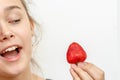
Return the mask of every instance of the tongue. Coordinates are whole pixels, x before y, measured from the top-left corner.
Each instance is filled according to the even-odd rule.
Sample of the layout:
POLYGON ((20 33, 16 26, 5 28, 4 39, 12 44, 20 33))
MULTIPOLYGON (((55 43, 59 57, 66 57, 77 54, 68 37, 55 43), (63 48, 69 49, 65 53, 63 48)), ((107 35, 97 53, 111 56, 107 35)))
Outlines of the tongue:
POLYGON ((3 57, 6 58, 10 59, 13 58, 17 56, 17 51, 15 50, 13 51, 7 52, 3 54, 3 57))

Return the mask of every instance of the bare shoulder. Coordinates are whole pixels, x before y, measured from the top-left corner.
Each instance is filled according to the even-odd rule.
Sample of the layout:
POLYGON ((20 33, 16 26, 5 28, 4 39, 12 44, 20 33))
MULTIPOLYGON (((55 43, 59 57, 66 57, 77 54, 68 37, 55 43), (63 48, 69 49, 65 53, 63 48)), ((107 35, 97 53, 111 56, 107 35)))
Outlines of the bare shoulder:
POLYGON ((33 74, 33 80, 45 80, 45 79, 37 75, 33 74))

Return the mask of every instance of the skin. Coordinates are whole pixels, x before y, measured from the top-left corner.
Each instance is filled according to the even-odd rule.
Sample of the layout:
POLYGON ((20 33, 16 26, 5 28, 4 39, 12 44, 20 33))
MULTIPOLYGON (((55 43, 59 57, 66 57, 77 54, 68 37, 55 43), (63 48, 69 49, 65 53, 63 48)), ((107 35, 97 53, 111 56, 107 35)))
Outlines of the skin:
POLYGON ((73 64, 71 66, 70 71, 73 78, 73 80, 104 80, 104 72, 99 68, 93 64, 92 63, 84 62, 83 63, 79 62, 77 65, 73 64))
POLYGON ((31 73, 29 64, 30 64, 31 57, 32 51, 32 36, 34 32, 33 33, 33 28, 34 28, 32 24, 33 24, 33 22, 29 20, 28 16, 23 5, 22 4, 20 0, 0 0, 0 51, 5 48, 11 46, 16 45, 20 45, 18 46, 22 47, 19 59, 14 61, 9 61, 3 60, 1 56, 0 57, 0 80, 22 80, 43 80, 43 79, 31 73))
MULTIPOLYGON (((9 61, 3 60, 1 56, 0 57, 0 80, 35 80, 45 80, 31 73, 30 68, 30 63, 32 51, 32 36, 34 32, 33 30, 34 28, 33 24, 34 22, 29 18, 23 5, 20 0, 0 0, 0 51, 4 48, 14 45, 18 45, 21 47, 22 47, 19 59, 14 61, 9 61)), ((78 65, 72 64, 70 70, 70 72, 73 78, 73 80, 104 80, 104 72, 100 69, 94 65, 90 63, 86 63, 87 62, 83 63, 78 63, 78 65)))

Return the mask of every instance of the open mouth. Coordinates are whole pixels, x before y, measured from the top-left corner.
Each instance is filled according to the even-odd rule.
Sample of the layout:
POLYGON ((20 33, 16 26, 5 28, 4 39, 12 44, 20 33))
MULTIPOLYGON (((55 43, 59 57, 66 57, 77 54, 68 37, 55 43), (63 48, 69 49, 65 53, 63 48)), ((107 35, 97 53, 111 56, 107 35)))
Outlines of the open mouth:
POLYGON ((13 47, 10 47, 6 49, 1 52, 0 51, 0 56, 1 56, 8 61, 13 61, 17 59, 18 59, 21 48, 22 47, 15 46, 11 46, 13 47))

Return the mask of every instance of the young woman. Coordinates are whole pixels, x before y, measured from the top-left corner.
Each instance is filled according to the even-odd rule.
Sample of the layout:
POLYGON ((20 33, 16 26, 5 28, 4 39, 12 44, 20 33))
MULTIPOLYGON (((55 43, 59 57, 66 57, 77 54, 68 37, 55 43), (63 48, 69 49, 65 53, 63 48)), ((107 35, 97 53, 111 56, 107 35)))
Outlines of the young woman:
MULTIPOLYGON (((32 73, 30 68, 30 64, 32 57, 32 39, 34 32, 34 25, 35 23, 31 16, 29 14, 24 0, 0 0, 0 80, 45 80, 45 79, 32 73)), ((94 65, 90 63, 84 62, 86 63, 78 63, 78 65, 72 64, 71 67, 70 71, 73 78, 73 80, 104 80, 104 72, 100 69, 94 65)))

